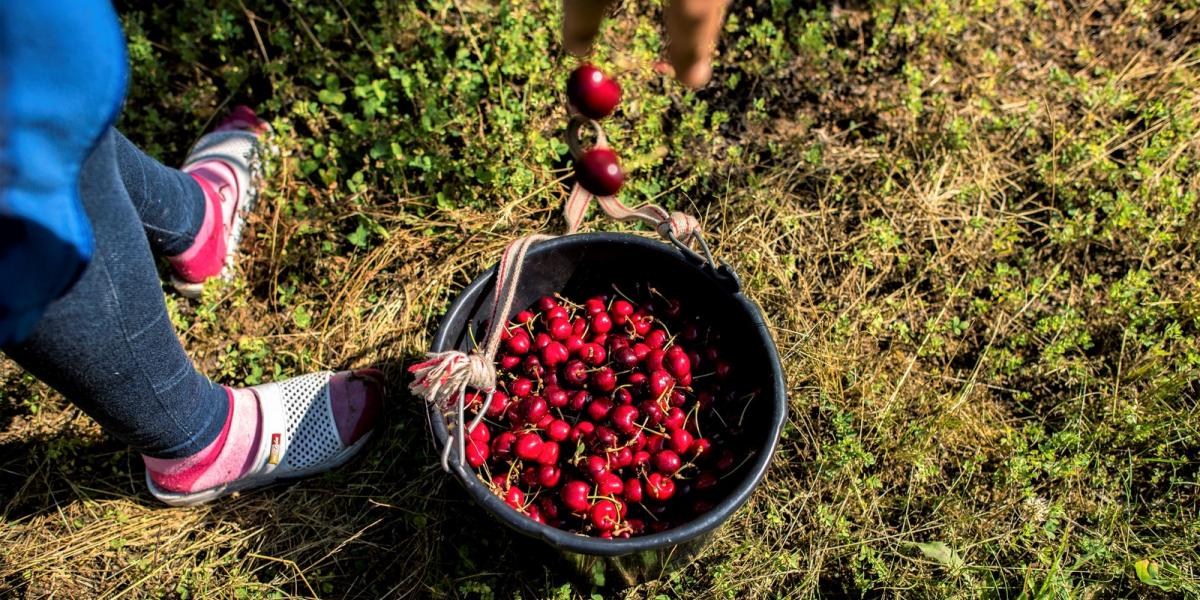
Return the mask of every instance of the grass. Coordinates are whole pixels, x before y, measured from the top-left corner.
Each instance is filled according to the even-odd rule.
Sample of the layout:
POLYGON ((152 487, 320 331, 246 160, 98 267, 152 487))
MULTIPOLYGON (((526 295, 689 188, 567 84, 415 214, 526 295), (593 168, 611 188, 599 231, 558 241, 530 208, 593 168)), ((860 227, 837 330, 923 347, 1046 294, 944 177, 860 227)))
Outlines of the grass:
MULTIPOLYGON (((661 52, 660 3, 630 0, 606 27, 596 60, 620 75, 627 97, 608 134, 633 170, 624 202, 661 201, 700 216, 717 253, 735 266, 772 325, 790 385, 791 417, 768 480, 695 561, 673 576, 614 595, 630 598, 785 598, 813 596, 1039 598, 1178 597, 1200 595, 1199 493, 1200 244, 1200 6, 1194 0, 1093 3, 915 0, 832 5, 780 0, 735 3, 711 86, 692 93, 654 73, 650 62, 661 52)), ((232 103, 251 102, 273 118, 281 149, 265 204, 253 219, 239 280, 209 287, 198 303, 168 295, 172 317, 199 368, 225 384, 250 384, 321 368, 381 365, 397 390, 452 297, 516 235, 557 229, 567 170, 560 87, 572 64, 556 42, 557 2, 495 3, 461 0, 242 3, 183 0, 170 6, 121 2, 134 73, 121 130, 165 162, 177 164, 192 141, 232 103)), ((143 491, 141 461, 54 393, 6 362, 0 368, 0 592, 20 597, 590 597, 481 515, 436 466, 419 401, 396 392, 381 440, 354 470, 194 509, 165 509, 143 491)), ((622 228, 592 217, 593 229, 622 228)))

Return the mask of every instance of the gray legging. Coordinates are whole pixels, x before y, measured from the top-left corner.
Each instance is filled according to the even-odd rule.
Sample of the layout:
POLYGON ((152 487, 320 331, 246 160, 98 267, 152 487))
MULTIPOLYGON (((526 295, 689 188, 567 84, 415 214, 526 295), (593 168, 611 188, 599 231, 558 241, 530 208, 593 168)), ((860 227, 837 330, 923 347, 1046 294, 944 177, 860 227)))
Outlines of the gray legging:
POLYGON ((168 316, 152 252, 166 257, 184 252, 190 245, 204 218, 205 202, 200 186, 189 176, 149 158, 115 130, 108 131, 81 167, 79 189, 82 202, 95 233, 95 256, 72 289, 52 303, 26 342, 5 347, 3 351, 29 372, 56 389, 102 425, 111 434, 145 454, 161 458, 174 458, 191 455, 216 439, 229 413, 226 391, 199 373, 183 350, 168 316))

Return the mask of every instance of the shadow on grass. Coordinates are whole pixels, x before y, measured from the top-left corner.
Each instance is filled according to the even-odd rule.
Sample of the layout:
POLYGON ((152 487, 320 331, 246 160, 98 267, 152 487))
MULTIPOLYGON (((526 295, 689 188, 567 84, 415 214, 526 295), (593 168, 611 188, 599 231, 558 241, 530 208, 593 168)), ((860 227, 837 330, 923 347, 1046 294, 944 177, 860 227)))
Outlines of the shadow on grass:
POLYGON ((25 545, 0 567, 0 588, 36 593, 40 577, 62 577, 40 569, 58 561, 59 552, 73 553, 96 564, 89 566, 111 576, 141 559, 155 560, 157 576, 135 585, 136 577, 116 576, 112 593, 130 585, 176 592, 177 585, 194 585, 200 571, 215 580, 239 581, 300 596, 351 597, 414 595, 420 597, 541 596, 570 582, 555 555, 543 543, 526 539, 495 521, 441 470, 422 402, 406 392, 405 360, 379 366, 388 377, 389 390, 384 423, 364 455, 337 472, 234 496, 200 507, 179 509, 162 506, 146 491, 140 458, 108 436, 84 436, 68 427, 0 445, 0 505, 9 535, 25 545), (97 553, 82 546, 101 540, 107 552, 97 553), (20 574, 32 568, 32 584, 20 574))

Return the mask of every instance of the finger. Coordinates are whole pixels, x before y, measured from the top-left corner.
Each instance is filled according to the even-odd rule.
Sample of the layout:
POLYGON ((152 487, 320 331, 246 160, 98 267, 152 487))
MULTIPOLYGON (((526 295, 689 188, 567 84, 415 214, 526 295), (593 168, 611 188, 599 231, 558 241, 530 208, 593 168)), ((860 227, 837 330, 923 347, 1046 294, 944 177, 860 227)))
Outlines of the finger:
POLYGON ((706 83, 711 75, 711 59, 716 47, 728 0, 671 0, 665 16, 668 39, 668 54, 678 79, 687 86, 698 87, 706 83))
POLYGON ((563 27, 563 44, 567 51, 576 56, 584 56, 590 52, 592 43, 607 12, 613 0, 564 0, 563 27))

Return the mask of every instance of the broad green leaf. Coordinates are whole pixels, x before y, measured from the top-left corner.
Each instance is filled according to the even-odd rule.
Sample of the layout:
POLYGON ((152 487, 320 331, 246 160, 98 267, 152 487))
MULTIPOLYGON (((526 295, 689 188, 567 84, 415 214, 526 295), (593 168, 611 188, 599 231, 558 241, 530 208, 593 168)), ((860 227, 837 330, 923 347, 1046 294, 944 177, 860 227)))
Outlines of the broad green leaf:
POLYGON ((340 105, 344 103, 346 99, 346 95, 342 92, 338 90, 324 89, 318 93, 318 99, 321 103, 326 104, 340 105))
POLYGON ((953 571, 961 569, 965 567, 965 562, 957 552, 942 542, 928 542, 924 543, 914 543, 926 557, 937 562, 948 569, 953 571))

